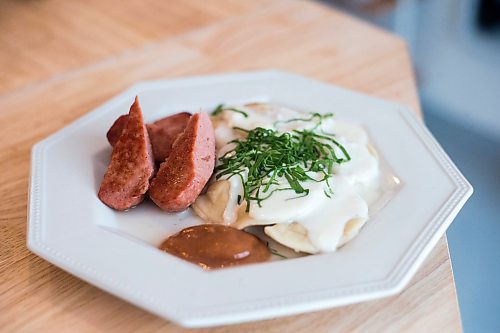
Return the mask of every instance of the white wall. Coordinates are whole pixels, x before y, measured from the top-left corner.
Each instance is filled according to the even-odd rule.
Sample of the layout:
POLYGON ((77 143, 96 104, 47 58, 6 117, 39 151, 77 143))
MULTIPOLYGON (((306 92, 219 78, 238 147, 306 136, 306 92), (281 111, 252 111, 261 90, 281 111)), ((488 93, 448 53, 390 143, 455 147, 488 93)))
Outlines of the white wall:
POLYGON ((421 1, 401 0, 401 6, 396 13, 396 30, 400 30, 403 35, 408 34, 419 81, 421 95, 426 104, 432 105, 432 109, 456 120, 475 130, 500 139, 500 31, 495 35, 487 36, 478 31, 475 24, 477 2, 472 0, 425 0, 421 1), (410 27, 405 29, 405 21, 397 18, 407 15, 403 10, 405 6, 417 8, 407 22, 410 27))

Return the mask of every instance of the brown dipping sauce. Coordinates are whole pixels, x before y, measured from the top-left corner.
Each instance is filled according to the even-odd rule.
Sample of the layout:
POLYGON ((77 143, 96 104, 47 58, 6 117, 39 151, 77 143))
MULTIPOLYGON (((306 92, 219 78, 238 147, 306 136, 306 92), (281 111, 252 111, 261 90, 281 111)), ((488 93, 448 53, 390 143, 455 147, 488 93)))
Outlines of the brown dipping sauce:
POLYGON ((178 233, 168 238, 161 244, 160 249, 178 257, 196 264, 207 270, 227 267, 236 265, 262 262, 268 260, 270 256, 270 252, 267 246, 258 238, 252 234, 230 227, 222 225, 209 224, 185 228, 178 233))

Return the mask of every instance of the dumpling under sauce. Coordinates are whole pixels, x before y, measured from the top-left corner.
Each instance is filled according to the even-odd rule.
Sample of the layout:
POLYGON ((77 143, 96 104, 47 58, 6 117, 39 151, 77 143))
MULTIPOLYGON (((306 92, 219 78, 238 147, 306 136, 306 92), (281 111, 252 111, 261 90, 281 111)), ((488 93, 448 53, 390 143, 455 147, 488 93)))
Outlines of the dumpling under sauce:
MULTIPOLYGON (((241 229, 255 225, 264 225, 266 234, 278 242, 297 251, 309 253, 332 252, 356 236, 369 217, 369 201, 378 185, 380 175, 378 158, 369 143, 367 134, 361 126, 338 121, 333 116, 299 112, 288 108, 267 104, 251 104, 224 108, 213 117, 218 160, 214 178, 206 193, 200 196, 192 206, 195 212, 207 222, 226 225, 241 229), (283 135, 291 137, 290 154, 286 148, 280 151, 287 166, 283 167, 280 157, 269 154, 262 157, 258 153, 249 166, 236 169, 240 160, 224 158, 236 154, 238 144, 257 134, 262 136, 274 134, 276 140, 284 140, 283 135), (297 153, 292 146, 297 142, 303 146, 315 141, 314 149, 323 150, 322 144, 327 144, 333 150, 328 153, 318 153, 317 161, 327 164, 332 159, 337 162, 328 167, 315 166, 315 158, 297 162, 298 168, 290 164, 290 155, 296 154, 297 158, 301 158, 302 150, 297 153), (278 170, 275 175, 272 170, 267 177, 260 178, 261 184, 255 185, 255 170, 262 170, 262 163, 274 163, 278 170)), ((264 145, 256 145, 255 149, 268 148, 264 145)))

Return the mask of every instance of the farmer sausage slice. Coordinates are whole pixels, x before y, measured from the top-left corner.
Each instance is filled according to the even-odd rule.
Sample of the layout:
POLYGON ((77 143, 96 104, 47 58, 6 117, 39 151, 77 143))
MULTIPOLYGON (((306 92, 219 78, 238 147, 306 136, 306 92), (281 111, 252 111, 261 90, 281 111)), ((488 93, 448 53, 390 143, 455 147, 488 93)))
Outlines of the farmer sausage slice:
MULTIPOLYGON (((158 165, 166 160, 171 150, 175 140, 184 130, 191 116, 191 114, 187 112, 182 112, 158 120, 151 124, 146 125, 151 143, 155 160, 158 165)), ((107 138, 111 146, 115 145, 119 138, 123 129, 128 121, 128 113, 117 118, 107 133, 107 138)))
POLYGON ((129 115, 125 114, 126 115, 122 115, 118 118, 115 121, 111 127, 106 134, 108 141, 112 147, 114 147, 118 141, 124 128, 127 124, 129 115))
POLYGON ((157 164, 164 162, 169 155, 173 144, 176 139, 184 130, 191 116, 191 114, 187 112, 181 112, 168 117, 163 118, 151 124, 146 124, 151 141, 154 157, 157 164))
POLYGON ((151 146, 149 138, 137 97, 136 98, 128 113, 128 118, 120 136, 113 149, 111 160, 100 187, 98 195, 101 201, 110 207, 119 210, 125 210, 137 205, 144 199, 145 194, 149 187, 149 181, 154 172, 154 164, 151 146))
POLYGON ((214 168, 215 160, 215 141, 213 129, 209 116, 205 113, 198 113, 191 117, 184 132, 178 137, 173 146, 169 156, 161 165, 156 177, 152 180, 149 195, 152 200, 162 209, 168 212, 177 212, 185 209, 194 202, 211 176, 214 168))

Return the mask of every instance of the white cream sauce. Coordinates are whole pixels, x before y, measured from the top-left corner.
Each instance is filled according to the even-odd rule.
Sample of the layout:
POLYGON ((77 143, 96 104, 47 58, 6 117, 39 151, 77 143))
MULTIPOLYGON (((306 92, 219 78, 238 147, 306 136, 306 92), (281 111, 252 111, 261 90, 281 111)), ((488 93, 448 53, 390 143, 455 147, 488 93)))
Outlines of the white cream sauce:
MULTIPOLYGON (((380 173, 378 160, 374 151, 369 145, 368 136, 362 127, 354 124, 339 121, 334 117, 325 119, 318 130, 335 135, 335 139, 343 145, 351 157, 351 161, 335 166, 333 176, 329 181, 334 194, 329 198, 325 195, 326 183, 309 181, 300 184, 309 190, 309 194, 298 198, 294 191, 278 191, 258 205, 256 201, 251 201, 249 213, 245 212, 245 201, 238 205, 237 201, 238 195, 242 196, 243 188, 240 177, 234 176, 229 179, 229 200, 224 211, 223 223, 240 228, 252 225, 275 225, 275 228, 267 227, 266 233, 280 242, 295 249, 311 253, 334 251, 357 234, 359 230, 369 217, 368 206, 376 195, 380 173), (287 238, 285 230, 289 229, 288 234, 297 228, 288 228, 292 224, 299 224, 301 229, 305 230, 307 237, 300 237, 309 244, 298 244, 293 237, 287 238)), ((244 133, 233 129, 234 126, 249 130, 259 127, 275 129, 281 132, 313 128, 314 122, 300 121, 284 122, 293 118, 309 118, 310 114, 299 112, 288 108, 265 104, 255 104, 248 106, 233 106, 248 114, 248 118, 237 112, 225 111, 213 119, 218 158, 233 148, 235 144, 226 144, 231 140, 243 137, 244 133)), ((321 179, 321 174, 311 174, 312 178, 321 179)), ((338 154, 343 156, 339 149, 338 154)), ((284 184, 287 180, 281 179, 284 184)))

